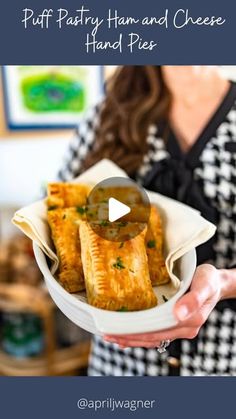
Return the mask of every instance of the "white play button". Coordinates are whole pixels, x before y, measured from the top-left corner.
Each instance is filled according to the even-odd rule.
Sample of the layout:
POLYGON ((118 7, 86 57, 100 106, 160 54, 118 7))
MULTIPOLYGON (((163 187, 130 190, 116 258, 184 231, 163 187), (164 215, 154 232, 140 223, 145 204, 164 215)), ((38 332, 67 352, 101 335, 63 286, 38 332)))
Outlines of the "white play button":
POLYGON ((121 247, 123 242, 130 240, 140 234, 144 229, 149 220, 150 210, 150 204, 149 199, 145 191, 131 179, 122 177, 110 177, 96 184, 87 197, 87 203, 85 213, 85 217, 94 233, 103 239, 118 242, 121 247))
POLYGON ((114 222, 116 221, 127 214, 131 211, 130 207, 126 205, 114 198, 109 198, 108 205, 108 218, 110 222, 114 222))

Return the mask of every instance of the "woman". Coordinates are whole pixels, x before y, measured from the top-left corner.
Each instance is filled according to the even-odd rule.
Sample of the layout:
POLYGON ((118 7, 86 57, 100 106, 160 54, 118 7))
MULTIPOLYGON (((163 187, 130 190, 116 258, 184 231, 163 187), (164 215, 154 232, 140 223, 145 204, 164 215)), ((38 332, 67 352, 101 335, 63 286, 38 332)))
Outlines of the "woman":
POLYGON ((203 216, 217 225, 217 232, 214 238, 197 249, 198 265, 190 291, 177 302, 174 311, 179 324, 173 329, 144 334, 117 337, 113 336, 95 337, 90 362, 89 375, 236 375, 236 272, 233 268, 236 262, 236 85, 222 78, 216 67, 193 66, 179 67, 132 66, 119 68, 108 84, 106 96, 102 104, 96 107, 80 126, 76 137, 71 145, 64 168, 60 173, 61 179, 68 181, 104 157, 111 159, 126 171, 129 176, 142 183, 145 187, 186 203, 201 211, 203 216), (155 348, 167 346, 168 339, 172 343, 162 355, 155 348))

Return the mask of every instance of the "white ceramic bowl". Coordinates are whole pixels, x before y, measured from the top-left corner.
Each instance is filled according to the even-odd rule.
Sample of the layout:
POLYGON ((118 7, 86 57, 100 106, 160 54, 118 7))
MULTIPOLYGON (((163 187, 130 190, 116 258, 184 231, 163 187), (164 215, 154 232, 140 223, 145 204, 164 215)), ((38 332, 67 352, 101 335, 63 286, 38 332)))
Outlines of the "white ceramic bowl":
POLYGON ((132 312, 112 312, 96 308, 88 304, 85 298, 67 292, 63 288, 52 275, 49 269, 45 255, 39 247, 34 243, 33 245, 35 257, 39 267, 44 277, 49 292, 52 298, 61 311, 73 322, 80 327, 94 334, 102 335, 103 334, 125 334, 149 332, 156 330, 160 330, 172 327, 177 323, 173 315, 173 307, 175 303, 186 291, 189 287, 196 267, 196 253, 194 249, 180 259, 180 270, 181 286, 177 293, 165 303, 159 306, 147 310, 132 312))

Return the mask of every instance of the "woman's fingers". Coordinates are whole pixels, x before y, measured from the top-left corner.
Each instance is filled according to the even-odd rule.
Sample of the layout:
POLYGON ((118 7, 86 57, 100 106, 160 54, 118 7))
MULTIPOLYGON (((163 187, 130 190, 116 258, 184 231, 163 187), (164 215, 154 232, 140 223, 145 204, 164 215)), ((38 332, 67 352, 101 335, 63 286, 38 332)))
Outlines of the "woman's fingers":
POLYGON ((141 340, 131 339, 121 338, 115 339, 106 337, 105 340, 109 342, 118 344, 121 348, 134 347, 141 347, 150 348, 159 347, 161 343, 160 341, 153 341, 141 340))
POLYGON ((160 346, 161 343, 159 342, 153 342, 135 341, 128 342, 124 341, 120 341, 122 342, 116 342, 121 348, 136 347, 152 348, 156 348, 160 346))
POLYGON ((198 267, 196 270, 192 283, 190 291, 179 300, 176 304, 174 308, 174 313, 177 319, 182 322, 188 319, 201 309, 202 306, 219 291, 217 276, 218 276, 217 271, 213 266, 205 264, 198 267))
POLYGON ((115 336, 109 335, 104 336, 104 339, 110 342, 117 343, 122 345, 131 346, 146 346, 145 344, 151 345, 158 346, 162 340, 173 340, 182 338, 193 339, 197 334, 200 328, 196 327, 180 327, 178 328, 170 329, 160 332, 156 332, 144 334, 130 335, 123 335, 115 336))
POLYGON ((220 292, 220 281, 218 272, 213 266, 205 264, 198 267, 196 270, 192 283, 190 291, 185 295, 175 304, 174 313, 178 321, 178 325, 173 328, 155 332, 130 335, 107 335, 103 338, 110 342, 116 343, 123 347, 143 347, 150 348, 159 346, 162 340, 188 339, 192 339, 196 337, 199 331, 200 327, 204 324, 219 298, 220 292))

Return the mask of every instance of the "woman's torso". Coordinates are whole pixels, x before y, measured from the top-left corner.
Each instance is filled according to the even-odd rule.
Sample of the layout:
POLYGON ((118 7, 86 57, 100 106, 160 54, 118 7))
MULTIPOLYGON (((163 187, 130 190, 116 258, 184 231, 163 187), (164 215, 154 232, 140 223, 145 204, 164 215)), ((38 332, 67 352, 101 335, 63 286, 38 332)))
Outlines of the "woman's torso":
MULTIPOLYGON (((171 131, 165 140, 162 127, 151 126, 147 136, 148 150, 139 169, 134 177, 139 182, 145 186, 187 203, 201 210, 204 216, 217 224, 217 232, 213 241, 204 248, 199 254, 200 262, 211 260, 218 268, 229 268, 236 265, 236 85, 232 83, 230 89, 213 117, 189 152, 185 156, 181 151, 177 140, 171 131)), ((236 374, 236 365, 234 361, 236 354, 236 322, 235 301, 224 304, 213 311, 207 322, 201 330, 197 340, 192 345, 191 341, 183 340, 172 345, 169 352, 161 355, 154 349, 137 348, 119 349, 117 345, 104 342, 99 336, 95 338, 91 355, 89 375, 167 375, 174 371, 170 368, 169 357, 173 354, 179 358, 180 364, 177 374, 184 375, 191 375, 236 374)), ((79 174, 84 159, 94 143, 96 124, 99 124, 99 108, 95 108, 95 114, 91 113, 89 118, 81 126, 79 136, 75 138, 71 145, 65 168, 61 172, 61 179, 69 180, 79 174)))

